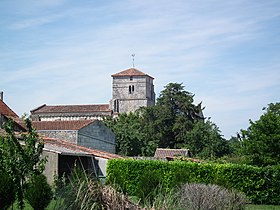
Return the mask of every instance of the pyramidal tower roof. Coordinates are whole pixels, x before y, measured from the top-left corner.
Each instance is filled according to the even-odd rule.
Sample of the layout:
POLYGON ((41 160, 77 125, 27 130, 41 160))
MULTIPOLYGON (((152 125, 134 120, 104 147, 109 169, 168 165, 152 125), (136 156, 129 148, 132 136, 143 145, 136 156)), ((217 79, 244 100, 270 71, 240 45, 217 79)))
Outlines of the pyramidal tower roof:
POLYGON ((155 79, 149 75, 142 72, 137 69, 133 68, 130 68, 128 69, 115 74, 114 74, 110 76, 115 77, 130 76, 147 76, 153 79, 155 79))

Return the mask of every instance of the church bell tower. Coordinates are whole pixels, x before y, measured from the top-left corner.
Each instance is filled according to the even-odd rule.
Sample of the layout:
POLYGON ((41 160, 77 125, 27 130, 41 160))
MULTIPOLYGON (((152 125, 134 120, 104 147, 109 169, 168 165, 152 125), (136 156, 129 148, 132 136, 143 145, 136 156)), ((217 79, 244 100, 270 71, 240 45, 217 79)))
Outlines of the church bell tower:
POLYGON ((141 107, 153 106, 155 103, 155 97, 153 81, 154 78, 134 68, 131 68, 112 75, 113 80, 112 85, 112 99, 110 103, 111 109, 114 113, 125 113, 134 112, 141 107))

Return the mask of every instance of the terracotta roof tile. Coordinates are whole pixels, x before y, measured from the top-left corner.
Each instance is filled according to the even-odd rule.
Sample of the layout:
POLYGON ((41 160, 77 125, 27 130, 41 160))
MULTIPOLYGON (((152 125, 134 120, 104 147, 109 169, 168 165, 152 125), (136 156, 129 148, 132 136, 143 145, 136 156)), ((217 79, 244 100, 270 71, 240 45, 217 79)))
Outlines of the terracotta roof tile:
POLYGON ((157 148, 155 153, 154 157, 158 158, 162 158, 178 156, 188 156, 188 151, 190 150, 186 149, 169 149, 157 148))
POLYGON ((18 115, 11 109, 0 99, 0 114, 5 115, 7 117, 14 117, 18 118, 18 115))
POLYGON ((123 158, 122 156, 115 154, 107 152, 94 149, 92 149, 75 144, 68 142, 56 139, 44 137, 43 138, 45 144, 45 148, 47 148, 49 144, 50 145, 54 146, 51 148, 55 148, 56 147, 57 149, 62 148, 66 148, 66 149, 74 151, 78 153, 83 153, 107 159, 119 158, 123 158))
POLYGON ((74 121, 32 121, 32 125, 38 130, 78 130, 94 122, 94 120, 76 120, 74 121))
POLYGON ((130 68, 130 69, 125 70, 115 74, 111 75, 112 77, 127 76, 148 76, 152 78, 154 77, 149 76, 149 75, 142 72, 134 68, 130 68))
POLYGON ((111 110, 109 108, 109 104, 103 104, 85 105, 61 105, 49 106, 45 104, 41 106, 32 110, 31 111, 32 114, 39 113, 70 113, 81 112, 85 113, 96 112, 111 112, 111 110))

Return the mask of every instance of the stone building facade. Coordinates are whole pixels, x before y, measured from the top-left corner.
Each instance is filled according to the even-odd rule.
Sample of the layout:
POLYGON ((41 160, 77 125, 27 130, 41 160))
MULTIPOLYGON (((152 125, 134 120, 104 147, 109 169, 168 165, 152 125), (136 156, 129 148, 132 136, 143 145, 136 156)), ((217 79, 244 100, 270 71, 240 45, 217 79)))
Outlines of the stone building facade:
POLYGON ((41 135, 51 138, 62 140, 82 146, 111 153, 116 153, 116 146, 115 137, 114 133, 101 122, 97 120, 76 120, 74 121, 33 121, 32 124, 41 135))
POLYGON ((153 81, 154 78, 134 68, 131 68, 124 71, 112 75, 113 79, 112 90, 112 99, 110 102, 110 106, 113 113, 125 113, 134 112, 141 107, 153 106, 155 103, 155 95, 153 81))

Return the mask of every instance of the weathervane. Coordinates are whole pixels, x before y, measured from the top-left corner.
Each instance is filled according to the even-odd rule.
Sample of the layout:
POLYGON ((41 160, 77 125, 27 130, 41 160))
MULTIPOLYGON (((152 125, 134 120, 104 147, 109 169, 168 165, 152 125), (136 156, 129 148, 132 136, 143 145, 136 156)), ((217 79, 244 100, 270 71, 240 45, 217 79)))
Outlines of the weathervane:
POLYGON ((132 56, 133 62, 133 69, 135 67, 134 62, 134 60, 135 54, 130 55, 132 56))

